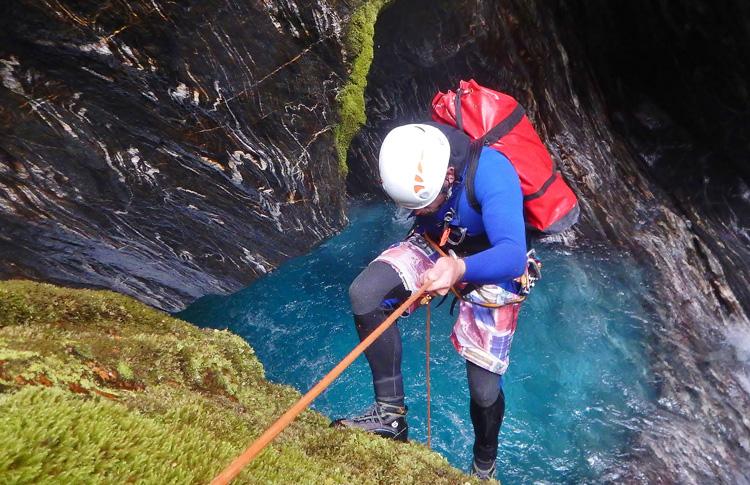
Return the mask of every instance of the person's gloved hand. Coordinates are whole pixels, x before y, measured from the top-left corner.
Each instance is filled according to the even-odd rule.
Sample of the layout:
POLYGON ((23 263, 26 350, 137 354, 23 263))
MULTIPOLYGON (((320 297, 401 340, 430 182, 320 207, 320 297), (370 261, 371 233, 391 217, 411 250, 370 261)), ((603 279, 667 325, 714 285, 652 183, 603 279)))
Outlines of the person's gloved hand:
POLYGON ((464 260, 450 257, 440 257, 432 268, 425 273, 425 278, 434 280, 427 290, 428 293, 436 293, 442 296, 446 294, 454 284, 460 280, 466 270, 464 260))

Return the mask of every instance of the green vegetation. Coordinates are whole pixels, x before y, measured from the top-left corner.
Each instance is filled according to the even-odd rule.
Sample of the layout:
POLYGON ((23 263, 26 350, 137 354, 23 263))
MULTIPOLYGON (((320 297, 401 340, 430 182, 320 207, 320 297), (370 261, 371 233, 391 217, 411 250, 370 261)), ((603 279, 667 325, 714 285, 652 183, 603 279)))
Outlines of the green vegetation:
MULTIPOLYGON (((207 483, 300 396, 294 389, 266 382, 261 365, 245 341, 226 331, 200 329, 113 292, 76 290, 23 281, 0 281, 0 443, 0 483, 207 483)), ((327 418, 307 410, 241 474, 236 483, 400 483, 474 483, 420 444, 398 444, 359 432, 329 429, 327 418)))
POLYGON ((374 54, 373 43, 375 24, 380 10, 391 0, 368 0, 355 10, 347 26, 346 46, 351 60, 349 79, 338 95, 340 122, 335 128, 335 143, 341 171, 345 176, 348 170, 347 161, 347 153, 351 142, 359 130, 367 121, 365 110, 364 92, 367 85, 367 77, 374 54))

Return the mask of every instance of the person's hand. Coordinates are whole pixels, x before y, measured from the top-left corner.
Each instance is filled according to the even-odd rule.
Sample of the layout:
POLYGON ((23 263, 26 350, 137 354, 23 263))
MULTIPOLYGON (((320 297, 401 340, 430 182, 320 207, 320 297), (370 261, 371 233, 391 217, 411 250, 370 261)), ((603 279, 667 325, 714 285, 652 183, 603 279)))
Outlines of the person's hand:
POLYGON ((432 294, 436 293, 442 296, 446 294, 454 284, 461 279, 466 270, 464 261, 460 259, 449 257, 440 257, 432 268, 425 273, 425 278, 433 280, 432 284, 427 288, 427 292, 432 294))

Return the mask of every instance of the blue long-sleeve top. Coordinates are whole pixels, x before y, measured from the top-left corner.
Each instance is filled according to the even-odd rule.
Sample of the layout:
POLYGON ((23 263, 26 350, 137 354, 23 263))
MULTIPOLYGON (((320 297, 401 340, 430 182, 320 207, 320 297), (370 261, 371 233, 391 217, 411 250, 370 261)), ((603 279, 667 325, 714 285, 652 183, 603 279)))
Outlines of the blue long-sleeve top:
POLYGON ((523 215, 523 198, 517 173, 507 158, 496 150, 485 147, 482 151, 478 163, 474 184, 476 198, 481 208, 481 215, 470 206, 463 183, 440 208, 435 214, 428 216, 417 216, 416 220, 418 227, 439 238, 445 213, 456 204, 456 213, 451 225, 467 228, 467 236, 486 234, 491 245, 488 249, 463 258, 467 268, 462 280, 472 283, 483 284, 489 283, 500 285, 509 289, 510 282, 525 272, 526 260, 526 248, 525 227, 523 215))

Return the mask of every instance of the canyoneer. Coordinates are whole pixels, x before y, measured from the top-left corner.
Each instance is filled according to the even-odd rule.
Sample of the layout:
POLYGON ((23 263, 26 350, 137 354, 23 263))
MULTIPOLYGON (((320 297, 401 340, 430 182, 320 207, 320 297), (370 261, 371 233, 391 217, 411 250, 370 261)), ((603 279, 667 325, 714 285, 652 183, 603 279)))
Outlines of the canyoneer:
MULTIPOLYGON (((509 353, 517 322, 523 288, 519 279, 528 269, 522 194, 518 176, 507 158, 491 148, 482 148, 477 163, 474 190, 481 212, 472 208, 463 189, 464 169, 472 147, 470 138, 461 131, 437 122, 399 126, 387 135, 380 150, 379 168, 384 190, 399 206, 413 211, 415 226, 407 238, 384 251, 354 280, 349 291, 357 332, 362 340, 427 277, 435 280, 428 290, 434 294, 443 295, 458 284, 466 296, 459 302, 458 317, 450 339, 465 361, 470 395, 470 414, 475 434, 471 473, 485 479, 494 476, 499 432, 506 409, 501 377, 509 365, 509 353), (440 245, 451 251, 451 256, 440 256, 434 245, 440 245)), ((335 421, 334 425, 355 427, 404 442, 408 435, 401 368, 402 349, 399 328, 394 324, 365 353, 372 373, 376 403, 360 416, 335 421)))
MULTIPOLYGON (((353 280, 349 292, 356 329, 361 340, 371 333, 397 306, 430 279, 429 293, 445 296, 449 290, 459 296, 458 316, 451 335, 453 346, 465 360, 470 398, 469 409, 475 437, 470 473, 484 480, 494 477, 499 435, 505 409, 502 375, 506 372, 520 307, 540 273, 541 266, 531 250, 527 253, 527 230, 555 235, 571 227, 579 219, 578 199, 560 175, 520 104, 512 96, 484 87, 472 80, 461 81, 456 92, 437 93, 432 102, 433 122, 399 126, 388 133, 380 147, 379 168, 383 191, 399 206, 411 211, 415 224, 406 238, 382 252, 353 280)), ((359 428, 389 438, 406 441, 408 434, 401 367, 402 349, 399 328, 393 324, 365 352, 373 377, 375 403, 360 416, 335 420, 333 425, 359 428)), ((417 302, 406 313, 416 310, 417 302)))

